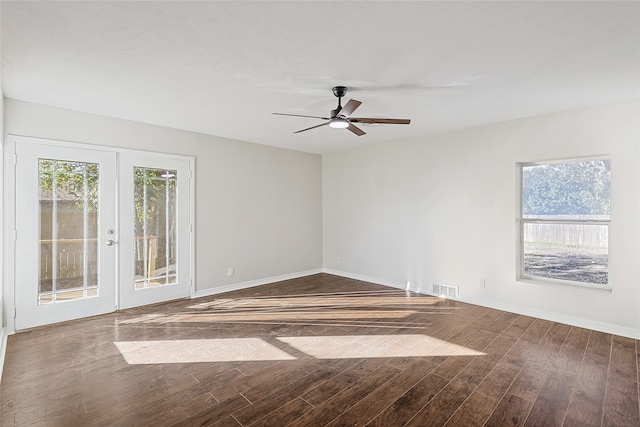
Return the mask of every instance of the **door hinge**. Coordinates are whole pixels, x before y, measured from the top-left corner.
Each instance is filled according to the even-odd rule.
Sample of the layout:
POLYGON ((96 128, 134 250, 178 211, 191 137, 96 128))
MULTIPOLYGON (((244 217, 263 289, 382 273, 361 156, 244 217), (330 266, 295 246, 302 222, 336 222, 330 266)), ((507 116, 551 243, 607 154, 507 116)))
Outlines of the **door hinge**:
POLYGON ((17 317, 17 307, 14 307, 14 319, 18 318, 17 317))
POLYGON ((15 228, 13 231, 13 241, 16 242, 17 240, 17 231, 15 228))
POLYGON ((14 153, 14 159, 13 164, 16 165, 17 165, 17 153, 14 153))

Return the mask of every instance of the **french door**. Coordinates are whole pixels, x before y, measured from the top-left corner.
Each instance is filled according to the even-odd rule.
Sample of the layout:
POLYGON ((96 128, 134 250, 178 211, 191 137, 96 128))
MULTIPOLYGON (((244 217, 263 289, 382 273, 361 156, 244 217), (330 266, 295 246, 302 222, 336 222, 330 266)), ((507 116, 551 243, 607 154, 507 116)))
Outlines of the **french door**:
POLYGON ((15 329, 20 329, 111 312, 115 310, 189 296, 191 280, 190 160, 177 158, 125 153, 20 141, 15 142, 16 157, 15 194, 16 205, 15 218, 15 329))
POLYGON ((189 296, 190 288, 190 205, 189 201, 190 187, 190 165, 186 160, 128 154, 119 154, 120 220, 120 265, 119 308, 126 308, 175 299, 189 296))

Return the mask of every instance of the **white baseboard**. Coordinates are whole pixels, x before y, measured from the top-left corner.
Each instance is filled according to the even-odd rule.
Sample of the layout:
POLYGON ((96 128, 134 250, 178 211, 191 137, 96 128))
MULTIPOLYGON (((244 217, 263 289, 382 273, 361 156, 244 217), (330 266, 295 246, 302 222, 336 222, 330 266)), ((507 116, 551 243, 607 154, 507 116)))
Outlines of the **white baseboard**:
MULTIPOLYGON (((626 337, 634 339, 640 339, 640 330, 636 329, 563 314, 505 303, 498 301, 475 298, 454 298, 457 301, 527 316, 597 331, 626 337)), ((405 290, 407 285, 400 282, 387 280, 330 269, 323 269, 323 272, 339 276, 368 282, 405 290)), ((432 295, 420 289, 416 290, 413 286, 410 290, 413 292, 432 295)))
POLYGON ((322 272, 334 275, 353 279, 367 282, 381 285, 406 290, 406 283, 395 281, 386 280, 368 276, 336 270, 330 269, 322 269, 322 272))
POLYGON ((569 325, 597 331, 610 334, 622 336, 634 339, 640 339, 640 330, 636 329, 574 316, 527 307, 519 306, 501 302, 483 299, 471 298, 458 298, 457 300, 463 302, 504 311, 569 325))
POLYGON ((3 369, 5 358, 7 347, 7 336, 6 328, 0 328, 0 382, 2 381, 2 377, 3 369))
POLYGON ((276 282, 298 278, 312 275, 322 273, 322 269, 315 269, 311 270, 266 278, 250 281, 238 283, 212 288, 195 291, 193 298, 197 298, 214 295, 226 292, 244 289, 276 282))

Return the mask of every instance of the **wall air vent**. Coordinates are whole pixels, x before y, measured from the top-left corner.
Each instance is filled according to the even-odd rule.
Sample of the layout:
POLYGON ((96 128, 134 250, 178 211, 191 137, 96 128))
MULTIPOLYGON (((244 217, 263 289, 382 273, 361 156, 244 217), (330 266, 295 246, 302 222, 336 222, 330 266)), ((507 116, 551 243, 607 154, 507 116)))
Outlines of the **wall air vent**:
POLYGON ((433 288, 432 291, 433 295, 439 296, 447 298, 458 298, 459 294, 459 287, 457 286, 442 284, 433 284, 433 288))

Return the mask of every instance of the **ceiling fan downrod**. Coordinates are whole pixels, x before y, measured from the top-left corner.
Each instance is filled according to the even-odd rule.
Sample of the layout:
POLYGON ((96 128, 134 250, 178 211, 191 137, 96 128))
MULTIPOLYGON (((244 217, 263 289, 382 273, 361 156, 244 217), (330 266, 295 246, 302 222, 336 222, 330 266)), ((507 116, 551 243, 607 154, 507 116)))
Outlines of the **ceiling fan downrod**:
POLYGON ((343 97, 346 95, 348 88, 344 86, 336 86, 332 88, 333 95, 334 94, 338 99, 338 105, 336 109, 332 110, 331 111, 331 118, 335 118, 340 112, 342 110, 341 99, 343 97))

